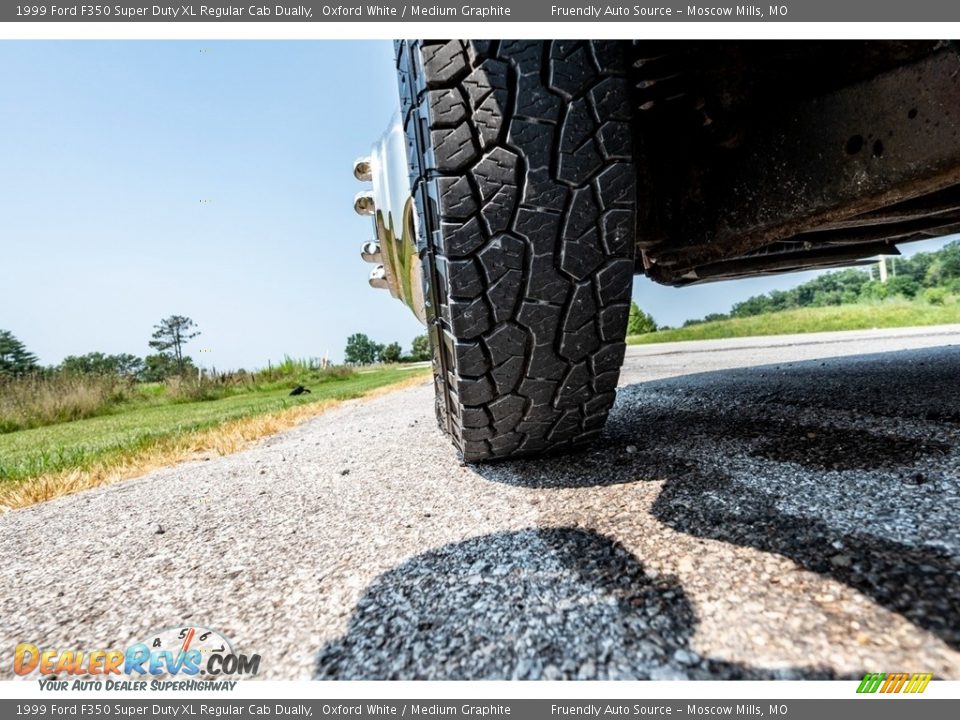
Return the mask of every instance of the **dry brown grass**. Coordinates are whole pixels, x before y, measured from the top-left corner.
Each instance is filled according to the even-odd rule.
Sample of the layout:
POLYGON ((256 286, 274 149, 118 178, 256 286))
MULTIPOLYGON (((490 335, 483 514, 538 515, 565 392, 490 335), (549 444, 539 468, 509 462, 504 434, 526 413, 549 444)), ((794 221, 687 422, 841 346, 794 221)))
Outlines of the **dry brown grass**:
POLYGON ((130 397, 133 393, 131 381, 117 376, 81 375, 59 373, 48 377, 42 376, 0 380, 0 432, 8 432, 62 422, 66 422, 94 416, 130 397))
POLYGON ((424 375, 417 373, 397 383, 374 389, 357 400, 344 401, 330 400, 296 406, 276 412, 230 421, 216 427, 167 439, 147 448, 113 460, 97 462, 87 468, 46 474, 6 487, 0 487, 0 512, 24 507, 81 491, 141 476, 153 470, 200 458, 212 454, 225 455, 241 451, 260 439, 295 426, 345 402, 362 402, 424 382, 424 375))

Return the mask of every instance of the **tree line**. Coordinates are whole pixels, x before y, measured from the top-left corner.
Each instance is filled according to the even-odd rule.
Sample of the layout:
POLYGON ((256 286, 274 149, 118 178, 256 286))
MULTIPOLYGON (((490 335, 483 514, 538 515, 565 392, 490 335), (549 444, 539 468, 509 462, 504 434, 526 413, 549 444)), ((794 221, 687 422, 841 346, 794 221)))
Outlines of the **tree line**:
POLYGON ((9 330, 0 330, 0 377, 16 377, 31 374, 57 372, 88 375, 113 375, 145 382, 160 382, 174 376, 180 376, 197 371, 192 359, 184 353, 184 345, 201 334, 191 317, 172 315, 155 324, 148 346, 156 352, 142 357, 127 353, 109 354, 98 352, 67 356, 58 366, 42 367, 33 353, 9 330))
POLYGON ((377 343, 363 333, 355 333, 348 337, 344 353, 345 362, 357 365, 364 365, 376 363, 393 363, 427 361, 431 359, 431 353, 428 335, 422 335, 415 337, 412 342, 410 352, 405 354, 400 344, 396 342, 385 344, 377 343))
POLYGON ((796 287, 785 291, 777 290, 751 297, 734 305, 729 313, 711 313, 702 318, 684 322, 685 326, 710 321, 746 317, 806 307, 821 307, 878 301, 898 297, 910 300, 923 300, 932 304, 943 304, 949 294, 960 294, 960 241, 953 241, 937 251, 918 253, 909 258, 895 257, 888 260, 888 275, 886 282, 880 281, 878 268, 872 266, 828 272, 796 287))
MULTIPOLYGON (((142 357, 128 353, 111 354, 98 352, 66 356, 58 366, 42 367, 37 358, 10 330, 0 330, 0 378, 58 372, 77 375, 117 376, 139 382, 162 382, 170 378, 197 375, 197 367, 186 351, 187 344, 201 334, 196 323, 188 316, 172 315, 155 324, 148 346, 156 352, 142 357)), ((356 333, 348 338, 345 354, 346 362, 355 365, 425 361, 432 357, 428 338, 425 334, 414 338, 409 352, 405 353, 399 343, 378 344, 363 333, 356 333)))

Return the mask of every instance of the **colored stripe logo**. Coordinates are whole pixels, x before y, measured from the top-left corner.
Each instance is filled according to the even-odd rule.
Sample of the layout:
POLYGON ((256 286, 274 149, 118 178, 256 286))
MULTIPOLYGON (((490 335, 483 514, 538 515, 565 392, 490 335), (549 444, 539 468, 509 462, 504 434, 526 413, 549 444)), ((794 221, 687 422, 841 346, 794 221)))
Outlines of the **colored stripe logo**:
POLYGON ((916 694, 923 693, 932 678, 932 673, 866 673, 856 691, 858 693, 870 694, 879 692, 884 694, 899 693, 907 693, 916 694))

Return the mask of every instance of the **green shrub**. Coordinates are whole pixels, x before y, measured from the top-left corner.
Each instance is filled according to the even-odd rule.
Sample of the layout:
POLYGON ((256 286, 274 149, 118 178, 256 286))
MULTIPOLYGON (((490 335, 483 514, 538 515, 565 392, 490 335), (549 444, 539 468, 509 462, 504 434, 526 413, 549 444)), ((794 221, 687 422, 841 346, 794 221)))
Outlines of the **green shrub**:
POLYGON ((899 277, 890 278, 887 283, 889 295, 898 295, 910 299, 915 298, 920 291, 920 284, 913 278, 906 276, 897 276, 899 277))
POLYGON ((889 289, 887 285, 875 280, 870 280, 862 286, 860 293, 860 298, 867 301, 877 301, 886 299, 889 294, 889 289))
POLYGON ((190 402, 215 400, 233 394, 232 388, 207 377, 186 376, 180 377, 173 377, 167 380, 167 396, 175 402, 190 402))
POLYGON ((657 331, 657 325, 652 316, 646 313, 639 308, 635 302, 631 301, 628 320, 627 335, 639 335, 657 331))
POLYGON ((948 293, 946 288, 940 287, 933 287, 924 290, 922 296, 924 301, 932 305, 944 305, 946 301, 948 293))

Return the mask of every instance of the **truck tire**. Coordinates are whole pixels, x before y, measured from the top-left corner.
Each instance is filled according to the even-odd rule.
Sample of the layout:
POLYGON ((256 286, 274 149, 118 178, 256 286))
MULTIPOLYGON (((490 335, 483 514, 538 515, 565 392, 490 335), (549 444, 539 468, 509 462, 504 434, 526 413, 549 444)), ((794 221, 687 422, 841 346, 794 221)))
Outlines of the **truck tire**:
POLYGON ((396 42, 402 119, 406 133, 433 360, 439 423, 468 463, 563 450, 588 442, 600 433, 613 402, 623 356, 634 266, 635 179, 625 44, 617 41, 408 41, 396 42))

